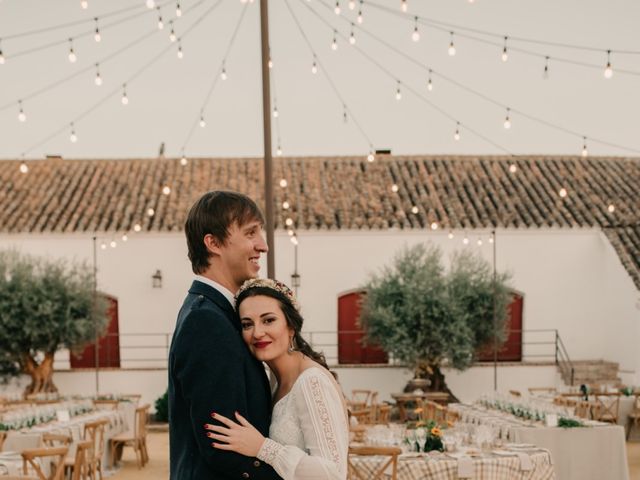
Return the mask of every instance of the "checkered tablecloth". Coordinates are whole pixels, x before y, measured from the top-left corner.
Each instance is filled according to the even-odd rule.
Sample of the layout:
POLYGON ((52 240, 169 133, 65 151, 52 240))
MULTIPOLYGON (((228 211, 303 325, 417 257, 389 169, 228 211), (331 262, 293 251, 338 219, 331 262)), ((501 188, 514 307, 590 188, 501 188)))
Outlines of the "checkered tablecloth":
MULTIPOLYGON (((511 456, 500 456, 489 453, 471 459, 473 466, 472 474, 464 478, 483 480, 548 480, 555 479, 551 456, 547 450, 538 450, 527 452, 531 461, 532 469, 524 471, 521 467, 521 462, 516 452, 511 456)), ((406 455, 401 455, 398 460, 397 480, 403 480, 455 480, 459 479, 459 460, 446 455, 425 455, 420 456, 406 455)), ((372 477, 374 473, 385 461, 386 457, 364 456, 351 456, 350 461, 360 472, 364 473, 363 477, 372 477)))

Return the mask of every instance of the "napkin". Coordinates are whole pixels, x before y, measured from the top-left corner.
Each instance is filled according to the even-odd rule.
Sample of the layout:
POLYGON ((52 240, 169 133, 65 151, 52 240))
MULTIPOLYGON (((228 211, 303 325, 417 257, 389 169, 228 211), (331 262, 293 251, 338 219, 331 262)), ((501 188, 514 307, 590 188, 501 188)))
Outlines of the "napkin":
POLYGON ((530 471, 533 469, 533 465, 530 457, 527 453, 519 452, 517 453, 520 463, 520 470, 525 471, 530 471))
POLYGON ((464 479, 465 478, 474 478, 474 468, 472 458, 465 456, 462 457, 458 458, 457 465, 458 473, 458 478, 464 479))

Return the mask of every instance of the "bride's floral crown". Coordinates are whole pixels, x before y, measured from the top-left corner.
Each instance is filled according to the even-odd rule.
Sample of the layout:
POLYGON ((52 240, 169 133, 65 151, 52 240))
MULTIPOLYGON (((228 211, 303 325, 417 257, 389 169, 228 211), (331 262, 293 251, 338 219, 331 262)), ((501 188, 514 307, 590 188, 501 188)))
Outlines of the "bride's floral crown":
POLYGON ((273 290, 284 296, 299 313, 300 309, 293 291, 285 284, 279 281, 266 278, 257 278, 245 281, 238 291, 235 297, 237 305, 237 300, 245 291, 257 288, 264 288, 273 290))

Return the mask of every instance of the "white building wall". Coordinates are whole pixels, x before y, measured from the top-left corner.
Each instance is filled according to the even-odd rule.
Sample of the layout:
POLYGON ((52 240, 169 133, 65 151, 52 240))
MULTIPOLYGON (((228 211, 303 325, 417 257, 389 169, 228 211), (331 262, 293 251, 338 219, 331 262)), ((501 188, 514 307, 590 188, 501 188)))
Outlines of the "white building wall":
MULTIPOLYGON (((524 329, 558 329, 572 359, 604 359, 619 362, 626 381, 640 383, 640 351, 636 346, 640 337, 640 295, 602 232, 596 230, 498 230, 496 247, 498 270, 509 270, 513 274, 512 286, 524 295, 524 329)), ((430 240, 440 246, 446 259, 455 249, 474 248, 491 262, 493 246, 488 243, 488 232, 469 232, 469 246, 462 244, 463 232, 457 232, 453 241, 447 238, 447 231, 313 231, 299 232, 298 270, 302 281, 299 298, 306 321, 305 331, 335 331, 337 326, 337 298, 340 293, 361 286, 372 272, 389 263, 403 246, 430 240), (476 245, 479 237, 484 241, 482 246, 476 245)), ((134 333, 171 333, 175 322, 175 316, 192 278, 183 233, 151 234, 132 234, 125 244, 117 237, 118 248, 109 247, 110 236, 97 239, 98 289, 118 298, 122 347, 150 340, 125 336, 134 333), (162 271, 163 285, 161 289, 152 288, 151 275, 158 269, 162 271), (104 240, 108 245, 104 251, 99 246, 104 240)), ((91 235, 51 235, 0 235, 0 248, 14 247, 32 254, 92 261, 93 243, 91 235)), ((277 278, 289 283, 294 261, 294 248, 285 233, 277 232, 275 245, 277 278)), ((122 348, 122 359, 148 357, 149 353, 122 348)), ((68 365, 65 354, 58 357, 58 367, 68 365)), ((127 362, 126 366, 141 365, 145 362, 127 362)), ((152 341, 162 346, 164 336, 152 341)), ((493 388, 492 376, 487 389, 493 388)), ((266 261, 261 272, 266 275, 266 261)), ((153 355, 161 355, 162 348, 153 355)))

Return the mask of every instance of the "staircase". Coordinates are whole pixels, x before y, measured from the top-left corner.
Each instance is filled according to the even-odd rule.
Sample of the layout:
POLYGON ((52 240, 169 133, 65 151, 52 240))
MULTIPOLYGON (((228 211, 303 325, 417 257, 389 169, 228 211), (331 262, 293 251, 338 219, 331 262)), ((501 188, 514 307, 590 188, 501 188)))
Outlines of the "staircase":
MULTIPOLYGON (((572 361, 573 373, 573 385, 579 385, 583 384, 592 385, 617 385, 621 383, 621 379, 618 376, 619 365, 618 363, 601 360, 585 360, 581 361, 572 361)), ((571 374, 569 369, 558 368, 565 385, 571 385, 571 374)))

